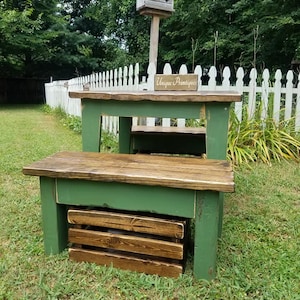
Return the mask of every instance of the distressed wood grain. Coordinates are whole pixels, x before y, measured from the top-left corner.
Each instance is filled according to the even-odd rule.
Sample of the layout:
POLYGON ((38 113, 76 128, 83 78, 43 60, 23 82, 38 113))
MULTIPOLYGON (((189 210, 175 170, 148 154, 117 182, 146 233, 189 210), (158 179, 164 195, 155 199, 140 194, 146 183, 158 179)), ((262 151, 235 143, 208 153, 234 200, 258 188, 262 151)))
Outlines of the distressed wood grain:
POLYGON ((69 253, 70 258, 76 261, 81 262, 88 262, 95 263, 100 265, 113 266, 121 269, 134 271, 138 272, 142 272, 148 274, 156 274, 160 276, 171 277, 177 277, 182 274, 183 268, 181 265, 174 263, 166 263, 161 261, 144 259, 117 254, 106 252, 95 251, 82 249, 70 248, 69 253))
POLYGON ((169 220, 156 217, 152 217, 135 215, 122 213, 101 211, 97 210, 90 210, 72 209, 68 209, 68 223, 75 225, 86 225, 110 228, 134 232, 156 235, 173 238, 182 239, 184 238, 184 228, 186 221, 169 220))

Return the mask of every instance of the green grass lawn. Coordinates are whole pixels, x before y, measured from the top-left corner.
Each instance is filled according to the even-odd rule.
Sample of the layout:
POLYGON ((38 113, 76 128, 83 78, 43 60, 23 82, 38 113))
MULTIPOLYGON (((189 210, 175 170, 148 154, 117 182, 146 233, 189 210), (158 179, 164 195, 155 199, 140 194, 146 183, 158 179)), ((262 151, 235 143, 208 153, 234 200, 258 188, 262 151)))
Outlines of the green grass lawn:
POLYGON ((54 256, 45 256, 43 252, 39 190, 39 182, 37 177, 24 176, 21 171, 23 166, 61 150, 81 150, 81 136, 64 127, 53 115, 44 113, 38 105, 30 107, 0 107, 0 237, 0 299, 152 299, 240 299, 300 299, 300 163, 292 162, 277 163, 270 166, 252 163, 251 168, 238 168, 235 173, 236 185, 236 192, 226 196, 223 234, 219 247, 217 278, 211 282, 193 280, 190 267, 187 267, 186 273, 177 279, 163 278, 89 264, 69 261, 67 252, 54 256))

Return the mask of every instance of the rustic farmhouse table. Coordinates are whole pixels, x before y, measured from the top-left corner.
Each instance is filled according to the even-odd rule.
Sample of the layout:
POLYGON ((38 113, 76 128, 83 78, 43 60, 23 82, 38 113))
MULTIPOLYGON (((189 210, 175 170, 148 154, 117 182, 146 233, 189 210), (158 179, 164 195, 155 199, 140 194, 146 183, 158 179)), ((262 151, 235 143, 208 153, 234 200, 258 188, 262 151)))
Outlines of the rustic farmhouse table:
POLYGON ((208 158, 215 159, 226 159, 229 111, 231 102, 241 101, 241 95, 236 92, 219 92, 215 91, 211 92, 197 91, 145 91, 139 92, 117 91, 110 92, 98 91, 75 91, 70 93, 70 98, 81 98, 82 106, 82 135, 83 151, 87 151, 100 152, 102 116, 108 115, 113 116, 119 116, 120 126, 119 133, 120 153, 130 153, 131 149, 131 137, 132 117, 136 116, 145 117, 157 117, 195 119, 200 118, 201 111, 205 108, 206 122, 206 154, 208 158))
MULTIPOLYGON (((206 154, 207 158, 212 159, 225 160, 227 151, 228 126, 230 106, 232 102, 237 102, 241 101, 241 96, 238 92, 202 91, 99 91, 76 91, 68 93, 71 98, 80 98, 82 106, 82 137, 83 151, 100 152, 102 116, 119 116, 119 153, 132 153, 131 141, 132 117, 138 116, 143 117, 178 118, 193 119, 197 119, 201 117, 201 113, 204 109, 206 120, 206 154)), ((219 236, 221 236, 222 229, 223 209, 223 195, 220 194, 219 236)))

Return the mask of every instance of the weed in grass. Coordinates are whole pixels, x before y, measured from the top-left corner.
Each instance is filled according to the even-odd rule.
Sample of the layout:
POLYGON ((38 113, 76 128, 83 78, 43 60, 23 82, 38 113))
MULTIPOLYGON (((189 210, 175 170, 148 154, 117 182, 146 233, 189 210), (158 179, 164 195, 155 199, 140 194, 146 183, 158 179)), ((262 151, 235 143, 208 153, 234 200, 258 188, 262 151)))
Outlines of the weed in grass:
POLYGON ((107 132, 109 131, 102 130, 101 148, 101 151, 115 153, 119 151, 119 147, 117 138, 114 134, 107 132))
POLYGON ((52 108, 48 105, 43 105, 42 107, 42 111, 46 113, 55 115, 60 121, 62 125, 72 130, 77 133, 81 133, 82 131, 82 124, 81 117, 77 116, 70 115, 64 112, 64 111, 61 107, 53 108, 52 108))

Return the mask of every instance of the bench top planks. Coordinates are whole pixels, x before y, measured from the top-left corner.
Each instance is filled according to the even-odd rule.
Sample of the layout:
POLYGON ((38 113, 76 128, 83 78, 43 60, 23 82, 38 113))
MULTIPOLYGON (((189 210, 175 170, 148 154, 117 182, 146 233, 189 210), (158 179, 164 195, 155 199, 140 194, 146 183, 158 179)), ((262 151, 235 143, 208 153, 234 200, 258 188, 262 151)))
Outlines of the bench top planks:
POLYGON ((201 102, 237 102, 241 101, 241 96, 238 92, 230 91, 222 92, 224 91, 135 91, 100 91, 94 90, 96 91, 72 91, 68 93, 71 98, 76 98, 98 100, 107 100, 130 101, 145 101, 168 102, 201 102))
POLYGON ((191 157, 181 157, 169 156, 130 154, 117 154, 90 152, 59 152, 55 154, 23 168, 23 174, 28 175, 50 177, 55 178, 78 179, 109 182, 118 182, 144 185, 169 187, 196 190, 211 190, 223 192, 234 192, 234 182, 232 169, 229 162, 218 160, 208 160, 191 157))

